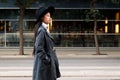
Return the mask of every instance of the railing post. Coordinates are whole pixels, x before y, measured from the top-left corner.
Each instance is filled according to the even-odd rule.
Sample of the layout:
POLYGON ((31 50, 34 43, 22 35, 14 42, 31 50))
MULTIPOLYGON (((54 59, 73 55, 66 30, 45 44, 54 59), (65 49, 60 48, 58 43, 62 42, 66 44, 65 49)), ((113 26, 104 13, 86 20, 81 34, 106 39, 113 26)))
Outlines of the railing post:
POLYGON ((6 21, 4 21, 4 26, 5 30, 4 28, 5 37, 4 35, 5 39, 5 43, 4 47, 6 48, 6 21))

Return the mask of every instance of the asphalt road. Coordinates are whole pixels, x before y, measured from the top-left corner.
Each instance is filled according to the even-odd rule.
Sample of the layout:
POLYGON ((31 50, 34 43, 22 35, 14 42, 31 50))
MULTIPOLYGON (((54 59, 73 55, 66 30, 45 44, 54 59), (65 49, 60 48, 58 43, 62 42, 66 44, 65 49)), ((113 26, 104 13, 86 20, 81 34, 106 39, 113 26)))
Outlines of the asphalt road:
MULTIPOLYGON (((120 80, 119 78, 113 79, 115 78, 102 77, 103 78, 98 77, 100 78, 92 77, 85 77, 87 78, 81 77, 62 77, 59 79, 56 80, 120 80)), ((0 80, 32 80, 32 78, 30 77, 0 77, 0 80)))
MULTIPOLYGON (((65 76, 65 75, 63 76, 59 79, 57 80, 120 80, 120 77, 118 76, 112 76, 114 77, 110 76, 109 77, 105 76, 96 76, 98 77, 94 76, 91 77, 87 76, 75 76, 78 75, 77 72, 75 75, 74 73, 78 71, 79 70, 90 73, 94 70, 96 70, 97 73, 99 68, 100 69, 106 73, 106 71, 112 72, 115 71, 115 70, 120 72, 120 66, 119 61, 120 63, 120 58, 59 58, 60 68, 61 70, 65 72, 70 72, 68 71, 74 72, 73 74, 74 76, 65 76), (82 70, 84 69, 89 69, 87 70, 82 70), (98 69, 95 69, 96 68, 98 69)), ((18 71, 22 70, 28 72, 26 71, 30 71, 32 70, 33 62, 33 58, 31 57, 29 58, 0 58, 0 71, 6 72, 9 71, 13 71, 11 70, 16 71, 14 70, 18 71)), ((10 76, 6 77, 2 77, 1 75, 0 80, 31 80, 31 76, 23 77, 18 76, 17 78, 16 76, 8 77, 10 76)))
MULTIPOLYGON (((60 58, 59 60, 60 66, 117 66, 115 67, 120 66, 119 61, 120 63, 120 58, 60 58)), ((18 66, 18 67, 22 66, 26 67, 33 66, 33 58, 29 57, 31 58, 0 58, 0 67, 4 67, 4 66, 8 67, 13 66, 18 66)))

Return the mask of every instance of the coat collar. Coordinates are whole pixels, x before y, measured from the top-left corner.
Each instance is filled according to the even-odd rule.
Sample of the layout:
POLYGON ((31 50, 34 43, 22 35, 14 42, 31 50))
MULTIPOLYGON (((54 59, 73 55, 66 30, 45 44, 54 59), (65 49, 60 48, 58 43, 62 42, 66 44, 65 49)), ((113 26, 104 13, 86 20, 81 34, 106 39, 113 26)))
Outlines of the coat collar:
POLYGON ((42 25, 47 31, 49 24, 44 24, 46 23, 42 22, 42 25))
POLYGON ((41 26, 41 29, 42 27, 45 31, 47 36, 53 40, 54 42, 54 39, 51 35, 45 28, 46 27, 41 26))

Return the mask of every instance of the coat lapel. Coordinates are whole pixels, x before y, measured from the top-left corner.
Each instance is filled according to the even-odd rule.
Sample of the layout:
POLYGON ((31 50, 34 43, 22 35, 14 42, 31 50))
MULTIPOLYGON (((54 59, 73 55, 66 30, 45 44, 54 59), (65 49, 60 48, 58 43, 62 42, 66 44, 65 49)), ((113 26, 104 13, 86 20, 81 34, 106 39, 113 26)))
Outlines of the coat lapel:
POLYGON ((54 43, 54 40, 50 33, 46 30, 47 35, 50 39, 51 37, 51 41, 52 39, 54 43))
POLYGON ((50 33, 42 26, 42 29, 43 27, 46 32, 46 34, 50 39, 51 37, 51 41, 52 39, 54 43, 54 40, 50 33))

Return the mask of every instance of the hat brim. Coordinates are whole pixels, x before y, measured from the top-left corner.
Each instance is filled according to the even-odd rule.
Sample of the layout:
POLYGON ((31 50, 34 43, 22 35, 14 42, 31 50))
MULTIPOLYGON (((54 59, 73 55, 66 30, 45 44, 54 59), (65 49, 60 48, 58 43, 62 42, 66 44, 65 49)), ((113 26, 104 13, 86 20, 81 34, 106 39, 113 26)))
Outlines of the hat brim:
POLYGON ((35 23, 38 23, 41 18, 47 13, 49 12, 51 16, 52 16, 55 11, 55 8, 52 6, 49 7, 42 12, 40 16, 39 14, 39 16, 35 23))

